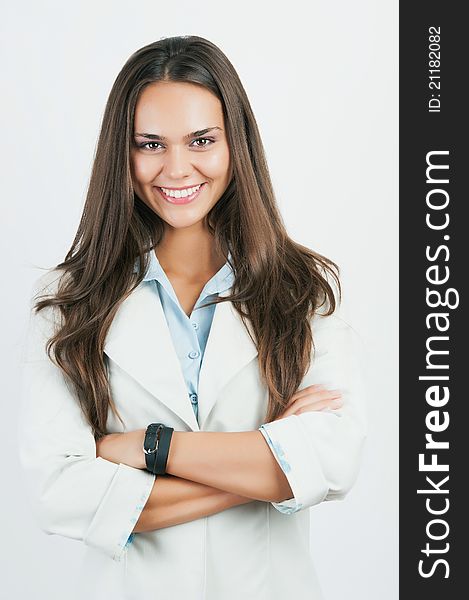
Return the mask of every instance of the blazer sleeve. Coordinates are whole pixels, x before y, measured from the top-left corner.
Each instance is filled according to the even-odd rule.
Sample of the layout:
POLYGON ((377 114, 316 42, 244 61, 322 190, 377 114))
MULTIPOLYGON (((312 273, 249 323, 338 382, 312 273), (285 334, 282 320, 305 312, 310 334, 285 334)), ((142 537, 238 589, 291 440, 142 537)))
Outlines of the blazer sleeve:
POLYGON ((262 424, 259 428, 273 454, 284 473, 292 489, 293 497, 282 502, 270 502, 279 512, 290 514, 328 500, 343 499, 353 485, 358 474, 367 426, 363 380, 363 342, 352 327, 335 314, 328 316, 317 314, 313 320, 313 335, 315 350, 311 364, 298 389, 303 389, 313 384, 323 384, 329 389, 341 389, 343 405, 340 409, 304 412, 271 422, 262 424))
MULTIPOLYGON (((31 301, 29 320, 23 347, 21 362, 20 405, 17 435, 20 465, 33 515, 41 529, 48 534, 55 534, 78 540, 117 561, 121 560, 132 537, 131 532, 151 492, 155 476, 145 470, 137 469, 124 464, 117 464, 96 456, 96 444, 91 428, 87 423, 77 401, 71 392, 60 369, 47 357, 45 343, 53 332, 55 323, 52 306, 37 313, 33 313, 31 301)), ((37 293, 48 294, 53 290, 53 278, 50 271, 37 279, 32 290, 33 300, 37 293)))

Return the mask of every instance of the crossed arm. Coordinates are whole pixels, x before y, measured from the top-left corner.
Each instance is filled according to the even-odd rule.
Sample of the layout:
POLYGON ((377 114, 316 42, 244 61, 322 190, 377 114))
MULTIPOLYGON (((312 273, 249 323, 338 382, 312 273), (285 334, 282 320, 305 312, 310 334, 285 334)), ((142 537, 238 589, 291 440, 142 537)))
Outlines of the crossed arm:
MULTIPOLYGON (((267 501, 280 501, 292 497, 292 491, 285 476, 260 432, 259 430, 244 432, 173 432, 165 475, 156 478, 149 498, 134 528, 134 532, 148 531, 189 521, 218 512, 227 508, 256 500, 267 501)), ((106 436, 97 442, 97 455, 116 463, 122 462, 136 468, 145 469, 143 446, 145 430, 140 429, 128 433, 112 434, 106 436)))
MULTIPOLYGON (((260 431, 256 430, 244 432, 173 432, 166 468, 166 475, 157 477, 149 498, 134 528, 134 532, 148 531, 178 524, 213 514, 234 506, 254 501, 281 502, 293 496, 288 480, 277 462, 260 431)), ((96 443, 97 455, 108 460, 142 469, 146 467, 143 449, 145 429, 107 435, 96 443)), ((322 386, 314 385, 296 393, 281 417, 310 410, 321 410, 326 407, 337 408, 341 405, 340 394, 337 390, 325 390, 322 386)))

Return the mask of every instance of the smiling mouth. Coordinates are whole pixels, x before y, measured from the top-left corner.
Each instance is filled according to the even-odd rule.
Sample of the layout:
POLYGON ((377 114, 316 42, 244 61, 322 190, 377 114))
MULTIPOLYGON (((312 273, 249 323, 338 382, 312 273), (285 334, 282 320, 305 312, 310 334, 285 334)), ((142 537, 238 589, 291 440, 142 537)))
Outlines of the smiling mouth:
POLYGON ((183 188, 167 188, 156 186, 155 187, 164 199, 172 204, 186 204, 196 199, 199 195, 206 185, 206 181, 204 183, 189 187, 183 188))

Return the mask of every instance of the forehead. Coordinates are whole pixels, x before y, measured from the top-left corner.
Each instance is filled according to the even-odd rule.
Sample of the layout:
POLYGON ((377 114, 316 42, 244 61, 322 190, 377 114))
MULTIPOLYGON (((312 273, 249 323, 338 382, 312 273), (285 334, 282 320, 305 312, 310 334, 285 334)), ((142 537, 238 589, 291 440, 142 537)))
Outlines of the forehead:
POLYGON ((142 131, 165 135, 183 136, 189 132, 211 126, 218 126, 223 127, 223 113, 221 103, 217 97, 204 87, 195 84, 183 82, 156 82, 148 85, 140 94, 136 106, 134 119, 136 131, 142 131))

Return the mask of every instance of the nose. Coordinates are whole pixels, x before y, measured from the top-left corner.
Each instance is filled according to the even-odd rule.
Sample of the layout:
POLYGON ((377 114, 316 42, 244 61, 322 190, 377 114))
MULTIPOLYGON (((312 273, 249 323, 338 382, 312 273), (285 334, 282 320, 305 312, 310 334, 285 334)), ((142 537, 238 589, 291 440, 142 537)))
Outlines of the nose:
POLYGON ((168 150, 165 156, 163 171, 168 179, 180 180, 191 175, 193 169, 189 153, 183 148, 174 146, 168 150))

